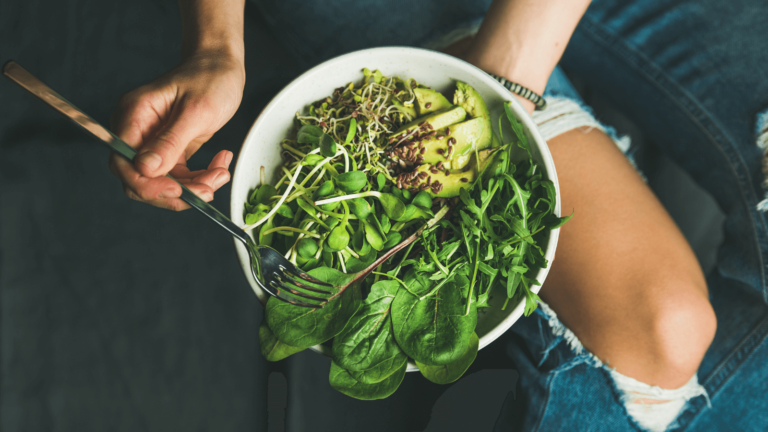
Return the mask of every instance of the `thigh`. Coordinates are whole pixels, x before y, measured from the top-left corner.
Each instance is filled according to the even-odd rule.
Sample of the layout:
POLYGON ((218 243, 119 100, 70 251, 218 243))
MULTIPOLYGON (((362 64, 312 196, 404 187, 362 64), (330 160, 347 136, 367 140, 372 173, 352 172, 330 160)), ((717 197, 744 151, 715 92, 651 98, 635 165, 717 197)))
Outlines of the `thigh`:
POLYGON ((561 188, 563 213, 574 211, 574 216, 562 229, 556 258, 540 296, 556 311, 562 322, 576 334, 587 349, 619 372, 644 382, 666 388, 675 388, 684 384, 695 373, 714 332, 705 315, 712 316, 705 281, 695 256, 677 227, 640 176, 608 136, 597 129, 587 131, 576 129, 551 139, 549 144, 557 169, 561 188), (699 328, 688 328, 696 322, 699 328))
POLYGON ((768 227, 765 215, 757 209, 764 196, 761 164, 762 152, 756 144, 755 130, 758 114, 768 106, 768 11, 760 1, 744 0, 726 2, 657 0, 626 2, 615 0, 596 0, 589 9, 576 31, 563 58, 564 68, 585 81, 590 90, 600 93, 638 125, 651 142, 659 146, 699 184, 715 198, 728 219, 725 225, 725 240, 720 249, 716 271, 740 282, 745 289, 765 302, 768 298, 765 258, 768 254, 768 227))

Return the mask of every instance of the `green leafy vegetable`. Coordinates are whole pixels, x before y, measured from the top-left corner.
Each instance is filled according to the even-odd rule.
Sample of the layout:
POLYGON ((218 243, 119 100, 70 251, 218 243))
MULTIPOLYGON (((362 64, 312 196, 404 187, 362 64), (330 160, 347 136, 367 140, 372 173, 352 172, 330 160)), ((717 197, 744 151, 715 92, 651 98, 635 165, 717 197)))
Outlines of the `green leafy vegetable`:
POLYGON ((319 143, 324 133, 322 129, 316 126, 305 124, 299 130, 297 136, 297 141, 300 143, 310 143, 315 144, 319 143))
POLYGON ((337 149, 337 144, 333 138, 327 134, 323 134, 319 142, 320 152, 323 156, 329 157, 333 157, 336 153, 337 149))
MULTIPOLYGON (((425 191, 420 191, 414 198, 411 204, 423 208, 428 209, 432 207, 432 198, 429 193, 425 191)), ((461 189, 462 191, 465 189, 461 189)))
POLYGON ((329 195, 333 192, 335 187, 334 184, 333 180, 327 180, 317 189, 315 193, 315 197, 321 197, 329 195))
MULTIPOLYGON (((362 80, 335 89, 332 95, 312 103, 295 117, 299 125, 295 139, 288 137, 280 143, 283 164, 274 183, 267 185, 263 166, 260 186, 249 193, 242 216, 260 245, 269 245, 303 270, 338 287, 375 262, 373 274, 341 293, 334 292, 325 308, 311 310, 270 298, 260 332, 262 354, 272 362, 313 345, 331 341, 334 359, 328 381, 340 392, 361 399, 383 398, 394 392, 404 377, 408 356, 415 360, 426 379, 443 384, 453 382, 466 372, 478 352, 477 308, 524 304, 524 314, 533 313, 539 299, 535 292, 537 272, 548 265, 544 251, 550 231, 571 219, 554 215, 558 200, 556 185, 548 179, 544 166, 537 165, 523 126, 506 103, 499 122, 509 121, 513 135, 495 137, 486 104, 475 90, 462 82, 453 100, 462 107, 451 107, 448 99, 412 79, 385 76, 379 71, 364 70, 362 80), (418 234, 416 241, 383 261, 382 257, 434 216, 433 208, 448 216, 418 234), (457 140, 446 150, 443 143, 453 138, 457 140), (363 303, 362 293, 370 293, 363 303)), ((282 291, 285 296, 304 302, 317 302, 282 291)))
POLYGON ((465 351, 458 360, 452 363, 437 366, 433 365, 429 365, 416 361, 417 366, 424 377, 433 382, 439 384, 449 384, 459 379, 473 363, 478 353, 479 341, 477 334, 473 332, 470 338, 469 343, 465 351))
POLYGON ((407 367, 407 363, 405 363, 394 373, 382 381, 374 384, 365 384, 355 380, 349 372, 332 362, 329 377, 329 382, 331 387, 344 394, 362 400, 373 400, 386 398, 392 394, 399 386, 405 375, 407 367))
MULTIPOLYGON (((298 307, 272 297, 267 301, 266 312, 267 323, 279 340, 285 343, 298 348, 307 348, 326 341, 332 338, 342 330, 351 316, 356 312, 361 303, 361 294, 358 285, 349 288, 329 302, 325 307, 319 309, 298 307)), ((309 271, 310 275, 322 281, 338 286, 343 285, 353 277, 328 267, 321 267, 309 271)), ((307 301, 296 296, 296 300, 307 301)))
POLYGON ((392 319, 395 336, 398 343, 409 356, 422 363, 434 365, 445 365, 457 361, 465 351, 478 319, 474 305, 469 314, 465 314, 465 301, 469 286, 469 282, 465 276, 459 275, 442 286, 437 293, 426 298, 420 297, 429 294, 435 283, 411 269, 406 276, 405 283, 409 286, 409 290, 400 289, 392 305, 392 319))
POLYGON ((314 239, 308 238, 304 238, 298 242, 297 247, 297 252, 303 257, 307 259, 313 258, 317 252, 319 248, 317 243, 314 239))
POLYGON ((356 193, 368 185, 367 177, 362 171, 352 171, 344 173, 338 175, 335 180, 337 187, 344 192, 349 193, 356 193))
POLYGON ((278 339, 267 325, 266 321, 263 320, 259 328, 260 350, 262 355, 269 361, 273 362, 281 360, 304 349, 302 348, 294 347, 284 343, 278 339))
POLYGON ((390 313, 390 307, 400 286, 396 281, 387 280, 378 282, 373 285, 367 299, 350 320, 344 330, 334 338, 333 351, 334 361, 340 366, 349 371, 368 371, 363 375, 358 375, 358 380, 368 383, 373 383, 381 381, 399 369, 407 360, 407 356, 398 345, 392 333, 390 313))

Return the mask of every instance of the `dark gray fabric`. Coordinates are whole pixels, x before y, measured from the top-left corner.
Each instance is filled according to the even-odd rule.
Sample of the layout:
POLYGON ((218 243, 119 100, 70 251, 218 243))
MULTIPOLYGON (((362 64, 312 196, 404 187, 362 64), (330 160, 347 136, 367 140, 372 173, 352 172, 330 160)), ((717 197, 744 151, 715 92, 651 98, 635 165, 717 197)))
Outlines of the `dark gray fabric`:
MULTIPOLYGON (((4 431, 68 431, 213 430, 217 431, 436 430, 491 430, 504 401, 514 404, 515 372, 500 341, 483 350, 467 376, 452 386, 433 385, 417 374, 409 374, 396 394, 385 401, 367 402, 353 400, 331 389, 327 382, 330 360, 308 351, 276 364, 269 364, 259 355, 257 330, 263 311, 239 270, 230 238, 194 212, 172 213, 128 200, 106 166, 107 149, 7 80, 0 82, 0 387, 0 429, 4 431)), ((105 125, 119 95, 147 82, 173 66, 179 57, 180 24, 176 2, 139 0, 130 2, 27 0, 0 1, 0 61, 14 60, 105 125)), ((257 113, 280 88, 303 71, 264 26, 255 8, 246 9, 247 83, 240 111, 189 163, 200 169, 222 148, 237 151, 257 113)), ((214 205, 228 214, 228 185, 218 193, 214 205)))

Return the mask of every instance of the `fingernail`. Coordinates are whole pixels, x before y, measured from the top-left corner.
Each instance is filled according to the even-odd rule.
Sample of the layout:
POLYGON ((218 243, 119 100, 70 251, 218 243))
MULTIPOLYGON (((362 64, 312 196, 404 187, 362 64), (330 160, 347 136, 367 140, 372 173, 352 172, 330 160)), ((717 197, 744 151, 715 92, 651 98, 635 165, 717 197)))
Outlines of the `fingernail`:
POLYGON ((174 188, 170 188, 168 189, 163 191, 159 194, 159 198, 163 199, 170 198, 175 198, 177 197, 177 193, 175 189, 174 188))
POLYGON ((138 156, 137 163, 145 165, 148 169, 153 171, 157 169, 162 163, 162 159, 157 153, 153 152, 147 152, 138 156))
POLYGON ((228 152, 228 154, 225 160, 225 165, 228 169, 233 159, 233 154, 232 152, 228 152))

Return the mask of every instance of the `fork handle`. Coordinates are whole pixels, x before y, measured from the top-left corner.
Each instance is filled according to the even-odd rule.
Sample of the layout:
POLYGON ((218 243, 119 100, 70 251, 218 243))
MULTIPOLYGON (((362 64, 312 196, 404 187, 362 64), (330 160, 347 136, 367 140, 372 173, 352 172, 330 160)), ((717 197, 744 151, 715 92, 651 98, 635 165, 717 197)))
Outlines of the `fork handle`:
MULTIPOLYGON (((113 151, 132 162, 137 152, 117 136, 61 96, 33 75, 11 60, 4 65, 3 73, 6 77, 38 98, 55 110, 81 127, 104 143, 113 151)), ((250 239, 246 232, 215 208, 200 198, 170 175, 165 175, 180 184, 182 191, 180 198, 191 206, 199 211, 223 228, 228 231, 236 238, 247 245, 250 239)))
POLYGON ((421 227, 407 238, 397 245, 393 247, 383 255, 376 260, 364 270, 358 273, 352 281, 351 281, 346 285, 351 285, 366 277, 380 265, 385 261, 401 250, 415 241, 423 232, 436 224, 449 212, 450 208, 447 204, 438 211, 433 218, 429 220, 421 227))

